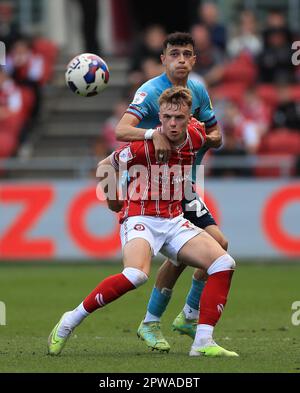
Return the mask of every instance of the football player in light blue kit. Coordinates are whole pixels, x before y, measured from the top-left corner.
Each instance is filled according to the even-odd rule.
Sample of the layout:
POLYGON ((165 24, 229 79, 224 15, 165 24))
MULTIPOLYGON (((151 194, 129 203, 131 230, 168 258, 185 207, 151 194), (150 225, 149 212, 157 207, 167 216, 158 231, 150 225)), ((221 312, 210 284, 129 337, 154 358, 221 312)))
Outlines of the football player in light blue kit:
MULTIPOLYGON (((194 66, 196 59, 194 52, 194 42, 190 34, 177 32, 169 35, 163 45, 163 53, 160 57, 165 68, 165 73, 148 81, 138 89, 133 100, 117 126, 116 131, 116 136, 119 141, 129 142, 135 140, 153 139, 155 150, 156 158, 159 163, 167 162, 169 158, 171 149, 169 142, 156 128, 159 124, 158 114, 159 110, 158 99, 162 92, 172 86, 180 85, 188 88, 192 94, 192 112, 194 117, 205 123, 207 136, 206 144, 197 156, 195 165, 199 165, 206 151, 211 147, 216 148, 221 147, 222 137, 213 110, 209 96, 205 88, 199 81, 188 79, 189 74, 194 66)), ((144 340, 148 347, 161 351, 170 351, 170 345, 164 337, 161 330, 160 319, 170 299, 173 287, 185 267, 184 265, 177 267, 168 259, 160 268, 148 305, 146 314, 137 331, 138 336, 144 340)), ((199 314, 199 301, 205 282, 205 273, 198 268, 194 273, 191 287, 186 299, 186 303, 183 309, 173 322, 173 329, 194 338, 199 314)), ((197 200, 182 200, 184 216, 197 226, 204 229, 227 250, 227 241, 207 208, 197 195, 197 200), (192 205, 198 208, 192 209, 192 205)), ((195 169, 192 175, 195 176, 195 169)))

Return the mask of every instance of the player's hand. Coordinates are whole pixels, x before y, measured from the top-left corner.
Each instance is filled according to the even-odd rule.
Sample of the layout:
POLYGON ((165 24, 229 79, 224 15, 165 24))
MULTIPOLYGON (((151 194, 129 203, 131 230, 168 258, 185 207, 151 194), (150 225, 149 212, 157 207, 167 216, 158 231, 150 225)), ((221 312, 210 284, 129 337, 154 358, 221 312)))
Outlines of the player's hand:
POLYGON ((208 135, 206 134, 205 123, 198 121, 196 118, 192 117, 189 122, 188 126, 196 128, 198 132, 200 132, 202 136, 204 141, 203 144, 206 142, 208 135))
POLYGON ((154 143, 156 161, 159 163, 166 163, 169 159, 171 155, 171 147, 170 143, 166 137, 160 132, 160 128, 159 128, 154 132, 153 137, 153 145, 154 143))

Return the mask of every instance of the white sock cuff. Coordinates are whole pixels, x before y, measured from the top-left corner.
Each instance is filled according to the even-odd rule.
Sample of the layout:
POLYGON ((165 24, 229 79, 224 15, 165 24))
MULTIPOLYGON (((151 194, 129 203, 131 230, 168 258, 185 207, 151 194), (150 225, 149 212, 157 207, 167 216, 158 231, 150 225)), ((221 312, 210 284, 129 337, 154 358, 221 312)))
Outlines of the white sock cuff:
POLYGON ((234 269, 236 265, 234 260, 229 254, 225 254, 215 260, 209 268, 208 267, 207 274, 210 275, 219 272, 228 270, 232 270, 234 269))
POLYGON ((78 310, 82 315, 87 316, 90 314, 90 313, 86 311, 86 310, 83 305, 83 301, 82 303, 80 303, 78 307, 75 309, 78 310))
POLYGON ((130 267, 126 267, 122 272, 122 273, 136 288, 147 282, 148 278, 148 276, 142 271, 138 269, 130 267))
POLYGON ((199 335, 200 331, 205 337, 205 335, 208 336, 212 336, 214 330, 214 326, 209 325, 205 324, 198 324, 197 327, 197 332, 199 335))

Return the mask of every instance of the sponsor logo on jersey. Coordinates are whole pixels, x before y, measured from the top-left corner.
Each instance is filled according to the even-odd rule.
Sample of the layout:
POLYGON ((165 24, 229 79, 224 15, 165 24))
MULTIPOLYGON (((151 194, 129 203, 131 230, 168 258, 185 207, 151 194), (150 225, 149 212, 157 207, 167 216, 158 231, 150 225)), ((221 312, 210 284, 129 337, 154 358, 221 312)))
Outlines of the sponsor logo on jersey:
POLYGON ((145 92, 137 92, 134 97, 132 104, 134 105, 135 104, 137 105, 142 103, 145 99, 147 95, 147 93, 145 92))
POLYGON ((124 162, 124 163, 130 161, 133 157, 132 153, 129 146, 127 147, 120 152, 119 157, 119 161, 124 162))
POLYGON ((136 224, 134 227, 135 230, 140 231, 144 231, 145 229, 144 225, 142 224, 136 224))

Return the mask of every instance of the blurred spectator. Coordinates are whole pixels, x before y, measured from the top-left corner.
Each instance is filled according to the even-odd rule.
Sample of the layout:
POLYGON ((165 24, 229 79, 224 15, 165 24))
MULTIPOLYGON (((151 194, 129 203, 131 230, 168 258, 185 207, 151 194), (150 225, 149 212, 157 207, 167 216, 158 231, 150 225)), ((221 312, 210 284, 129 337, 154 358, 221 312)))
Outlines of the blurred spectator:
POLYGON ((2 67, 0 69, 0 158, 11 156, 15 151, 18 145, 19 136, 23 123, 23 117, 22 112, 23 106, 21 90, 16 85, 12 79, 8 75, 2 67))
POLYGON ((132 61, 130 67, 130 71, 129 78, 132 85, 139 86, 144 79, 143 70, 143 63, 145 59, 153 58, 160 62, 160 56, 162 53, 162 46, 164 41, 166 37, 166 33, 163 27, 159 25, 150 25, 145 31, 141 39, 138 39, 136 43, 131 57, 132 61))
POLYGON ((204 24, 210 32, 211 38, 212 43, 224 51, 226 47, 226 42, 227 36, 226 29, 219 21, 219 15, 217 6, 211 2, 205 2, 199 6, 199 16, 200 22, 204 24))
POLYGON ((263 82, 272 83, 279 81, 289 82, 291 83, 295 80, 294 69, 291 59, 292 56, 291 43, 289 39, 289 34, 286 28, 282 27, 271 27, 265 33, 265 37, 264 50, 258 59, 258 63, 260 70, 260 77, 263 82))
POLYGON ((164 72, 164 67, 161 62, 161 61, 156 58, 150 57, 146 57, 143 61, 141 65, 141 69, 143 76, 143 82, 147 81, 159 75, 164 72))
POLYGON ((99 14, 98 0, 77 0, 80 6, 81 12, 81 26, 82 34, 84 42, 84 50, 89 53, 100 54, 100 47, 98 42, 97 33, 99 14))
POLYGON ((273 28, 286 28, 288 27, 285 15, 281 11, 274 9, 275 10, 270 10, 267 15, 265 23, 266 29, 273 28))
MULTIPOLYGON (((263 134, 262 126, 259 119, 254 119, 250 117, 246 117, 235 103, 228 101, 226 101, 221 111, 218 116, 219 119, 224 131, 224 135, 229 135, 234 136, 235 140, 235 145, 238 151, 242 150, 250 154, 255 154, 259 147, 260 141, 263 134)), ((229 147, 232 149, 232 142, 229 147)))
POLYGON ((115 135, 115 128, 118 123, 128 107, 128 102, 124 100, 119 100, 114 107, 112 116, 107 119, 102 127, 101 136, 96 143, 95 150, 97 157, 101 158, 109 154, 125 143, 123 142, 117 142, 115 135))
POLYGON ((39 113, 41 102, 41 85, 44 77, 45 69, 44 58, 39 54, 33 52, 31 40, 24 37, 14 42, 8 55, 7 60, 7 70, 17 83, 24 86, 30 87, 34 93, 35 99, 34 107, 31 116, 36 117, 39 113))
POLYGON ((257 31, 257 25, 255 16, 252 11, 246 10, 241 13, 240 18, 239 30, 236 37, 232 38, 229 42, 227 48, 228 54, 232 57, 237 57, 240 53, 245 51, 249 53, 254 57, 255 57, 261 53, 263 44, 262 45, 262 40, 257 31))
POLYGON ((273 118, 273 128, 287 128, 297 130, 300 134, 300 102, 295 102, 292 98, 290 92, 290 86, 287 84, 283 84, 278 87, 278 104, 275 111, 273 118))
POLYGON ((194 67, 194 71, 204 78, 204 79, 208 85, 212 85, 220 81, 223 75, 224 67, 224 62, 225 58, 221 50, 216 47, 212 42, 208 29, 204 25, 198 24, 192 27, 191 32, 193 38, 195 42, 196 63, 194 67))
POLYGON ((4 42, 6 46, 6 50, 8 51, 9 50, 12 43, 17 37, 18 36, 18 32, 16 27, 13 22, 14 16, 14 9, 15 5, 10 1, 2 1, 0 4, 0 41, 4 42))
POLYGON ((163 73, 164 71, 164 67, 161 62, 157 57, 145 57, 141 63, 140 68, 141 66, 139 73, 130 74, 129 77, 130 89, 129 87, 128 95, 130 96, 134 95, 136 90, 144 83, 150 79, 151 79, 163 73))
POLYGON ((272 114, 271 110, 257 94, 255 88, 251 89, 247 89, 243 96, 241 103, 241 112, 245 119, 256 123, 257 132, 260 139, 268 130, 270 126, 272 114))

